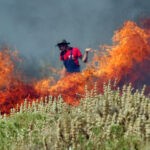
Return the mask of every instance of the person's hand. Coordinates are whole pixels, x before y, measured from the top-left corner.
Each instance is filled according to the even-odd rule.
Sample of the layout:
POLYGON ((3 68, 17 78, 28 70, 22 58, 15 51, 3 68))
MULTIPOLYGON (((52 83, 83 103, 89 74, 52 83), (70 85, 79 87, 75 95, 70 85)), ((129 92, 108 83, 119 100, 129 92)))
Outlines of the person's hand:
POLYGON ((87 48, 86 47, 85 52, 92 52, 92 48, 87 48))

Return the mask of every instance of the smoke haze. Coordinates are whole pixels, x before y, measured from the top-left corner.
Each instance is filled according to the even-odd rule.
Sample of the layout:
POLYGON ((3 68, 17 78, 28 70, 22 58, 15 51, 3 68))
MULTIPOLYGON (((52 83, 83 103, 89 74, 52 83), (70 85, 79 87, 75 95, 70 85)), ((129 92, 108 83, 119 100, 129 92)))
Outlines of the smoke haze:
POLYGON ((146 0, 104 0, 61 0, 63 1, 57 0, 0 0, 0 44, 7 44, 11 47, 18 49, 20 54, 29 60, 27 66, 33 66, 37 65, 37 62, 42 64, 44 60, 45 61, 56 67, 61 66, 61 62, 59 62, 59 52, 57 47, 55 47, 57 42, 64 38, 70 42, 72 46, 76 46, 80 48, 83 53, 86 47, 98 48, 100 44, 101 45, 106 44, 110 44, 112 36, 114 31, 118 29, 125 21, 130 20, 136 21, 140 18, 150 16, 150 1, 146 0))

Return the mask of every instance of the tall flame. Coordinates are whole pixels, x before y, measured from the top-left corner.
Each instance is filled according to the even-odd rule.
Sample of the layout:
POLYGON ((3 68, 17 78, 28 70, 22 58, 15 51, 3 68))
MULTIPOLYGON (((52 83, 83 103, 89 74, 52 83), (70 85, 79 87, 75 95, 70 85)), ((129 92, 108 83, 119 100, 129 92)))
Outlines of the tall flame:
POLYGON ((108 50, 108 56, 104 56, 102 59, 101 64, 99 68, 99 71, 96 72, 97 76, 101 76, 103 75, 108 79, 113 79, 117 77, 118 81, 122 82, 125 81, 130 82, 136 84, 137 81, 140 80, 140 82, 148 79, 149 78, 144 75, 150 76, 150 72, 149 71, 150 67, 149 63, 150 59, 150 45, 149 41, 150 39, 150 35, 148 31, 140 28, 134 23, 130 21, 129 21, 124 24, 123 28, 117 31, 116 32, 113 38, 114 45, 110 48, 106 49, 108 50), (142 74, 145 73, 147 74, 142 74))
POLYGON ((15 108, 17 104, 23 103, 24 99, 28 99, 30 101, 43 96, 48 95, 56 96, 61 95, 66 102, 73 105, 78 105, 80 98, 85 95, 85 84, 89 89, 93 89, 94 83, 97 82, 97 91, 102 93, 103 89, 103 83, 112 80, 116 80, 117 85, 120 86, 127 83, 132 83, 133 87, 140 88, 145 84, 150 87, 150 24, 148 19, 143 25, 143 27, 138 26, 137 24, 131 21, 125 22, 122 28, 116 31, 113 37, 113 46, 108 46, 106 45, 101 47, 105 50, 103 53, 102 49, 98 50, 95 54, 89 66, 84 70, 80 73, 69 74, 55 83, 53 78, 44 79, 37 81, 26 83, 23 79, 20 73, 15 71, 15 66, 13 60, 12 61, 13 55, 9 50, 0 51, 0 111, 3 113, 9 113, 11 108, 15 108))

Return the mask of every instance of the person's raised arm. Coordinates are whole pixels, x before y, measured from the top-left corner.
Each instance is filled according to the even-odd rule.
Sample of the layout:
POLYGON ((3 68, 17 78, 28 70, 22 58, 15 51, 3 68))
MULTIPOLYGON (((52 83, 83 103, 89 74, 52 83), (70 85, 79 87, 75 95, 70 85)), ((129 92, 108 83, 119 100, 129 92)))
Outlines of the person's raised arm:
POLYGON ((85 52, 83 55, 82 60, 85 64, 87 62, 88 58, 88 52, 91 52, 93 50, 91 48, 87 48, 86 47, 85 52))

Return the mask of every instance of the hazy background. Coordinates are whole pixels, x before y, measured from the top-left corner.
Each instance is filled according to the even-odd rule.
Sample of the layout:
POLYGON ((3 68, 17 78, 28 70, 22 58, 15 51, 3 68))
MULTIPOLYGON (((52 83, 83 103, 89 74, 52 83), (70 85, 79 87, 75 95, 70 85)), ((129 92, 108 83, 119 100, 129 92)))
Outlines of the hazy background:
POLYGON ((57 42, 64 38, 70 42, 72 46, 75 46, 80 48, 83 53, 86 47, 98 48, 100 44, 101 45, 106 44, 111 44, 111 39, 115 30, 122 26, 123 22, 130 20, 136 21, 140 18, 150 16, 150 0, 0 0, 0 44, 6 44, 13 48, 15 48, 19 50, 20 55, 25 58, 26 62, 24 65, 24 70, 28 76, 36 73, 40 65, 49 64, 58 68, 62 66, 62 64, 59 60, 59 50, 55 46, 57 42))

